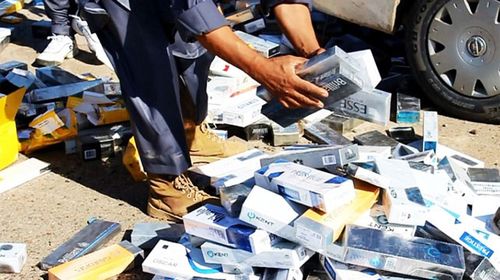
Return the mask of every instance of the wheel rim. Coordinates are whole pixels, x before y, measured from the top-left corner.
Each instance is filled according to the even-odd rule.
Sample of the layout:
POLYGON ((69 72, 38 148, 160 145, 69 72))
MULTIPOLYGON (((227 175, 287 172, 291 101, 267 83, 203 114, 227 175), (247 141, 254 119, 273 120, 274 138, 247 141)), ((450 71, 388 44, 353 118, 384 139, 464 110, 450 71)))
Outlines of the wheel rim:
POLYGON ((436 75, 453 90, 465 96, 477 98, 486 98, 495 96, 500 94, 500 0, 450 0, 443 5, 434 16, 429 27, 427 42, 430 62, 436 75))

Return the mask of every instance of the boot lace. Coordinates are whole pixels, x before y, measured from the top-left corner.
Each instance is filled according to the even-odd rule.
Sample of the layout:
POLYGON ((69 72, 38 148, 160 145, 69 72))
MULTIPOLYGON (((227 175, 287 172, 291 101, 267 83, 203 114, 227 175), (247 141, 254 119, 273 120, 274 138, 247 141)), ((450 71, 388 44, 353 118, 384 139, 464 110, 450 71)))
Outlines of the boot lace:
POLYGON ((210 140, 215 142, 218 143, 224 143, 224 140, 218 136, 218 135, 211 131, 211 129, 208 123, 206 122, 204 122, 200 124, 200 129, 203 134, 207 135, 210 140))
POLYGON ((182 174, 175 179, 174 184, 174 188, 181 191, 189 198, 193 199, 193 201, 197 201, 201 200, 205 197, 209 196, 208 194, 201 190, 192 183, 192 182, 186 175, 182 174))

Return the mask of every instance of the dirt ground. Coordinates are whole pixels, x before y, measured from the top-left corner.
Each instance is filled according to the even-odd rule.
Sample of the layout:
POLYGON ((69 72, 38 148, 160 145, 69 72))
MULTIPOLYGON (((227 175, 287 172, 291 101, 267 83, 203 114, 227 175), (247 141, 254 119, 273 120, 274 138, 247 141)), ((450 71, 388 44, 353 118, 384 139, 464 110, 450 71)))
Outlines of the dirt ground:
MULTIPOLYGON (((28 260, 21 274, 0 274, 0 279, 46 279, 46 273, 37 268, 36 264, 44 257, 84 226, 91 216, 122 223, 122 231, 109 244, 117 243, 128 236, 134 224, 143 221, 154 221, 145 214, 147 187, 145 183, 135 183, 122 165, 120 155, 105 162, 96 161, 84 162, 76 155, 65 155, 64 146, 58 145, 30 155, 51 163, 51 172, 18 188, 0 194, 0 242, 19 242, 28 244, 28 260)), ((439 116, 439 138, 441 143, 482 160, 490 167, 498 167, 500 160, 500 127, 496 126, 465 121, 444 116, 439 116)), ((34 21, 41 19, 43 15, 24 10, 21 13, 27 17, 22 25, 16 25, 15 39, 0 55, 0 62, 16 59, 31 64, 34 60, 38 51, 43 49, 45 41, 32 39, 29 25, 34 21)), ((82 73, 89 72, 97 76, 114 76, 113 72, 97 61, 89 51, 83 38, 78 36, 80 54, 74 59, 65 61, 61 67, 73 73, 82 73)), ((383 130, 388 128, 365 123, 346 135, 350 137, 356 134, 373 129, 383 130)), ((151 277, 140 273, 123 275, 122 279, 147 279, 151 277)), ((421 126, 415 126, 417 132, 421 135, 421 126)))

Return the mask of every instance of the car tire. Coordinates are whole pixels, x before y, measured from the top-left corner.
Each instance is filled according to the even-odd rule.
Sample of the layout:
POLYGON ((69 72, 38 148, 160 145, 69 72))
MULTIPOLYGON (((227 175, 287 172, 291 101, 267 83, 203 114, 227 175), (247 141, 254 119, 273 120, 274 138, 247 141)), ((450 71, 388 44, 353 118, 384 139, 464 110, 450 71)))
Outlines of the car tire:
POLYGON ((500 33, 500 25, 495 25, 498 15, 490 23, 494 26, 489 26, 491 18, 474 14, 479 12, 490 13, 481 6, 487 2, 489 9, 496 9, 500 2, 491 0, 475 0, 479 4, 466 10, 459 6, 469 1, 459 0, 417 0, 406 14, 405 22, 406 38, 406 50, 409 62, 419 84, 433 102, 450 115, 467 120, 491 123, 500 123, 500 36, 494 36, 500 33), (463 17, 469 19, 474 16, 473 20, 460 21, 460 14, 465 11, 463 17), (496 70, 492 76, 487 69, 492 69, 496 70), (484 28, 476 27, 478 21, 484 28), (477 78, 476 82, 466 83, 464 81, 472 81, 477 78), (453 67, 457 68, 453 70, 445 70, 453 67))

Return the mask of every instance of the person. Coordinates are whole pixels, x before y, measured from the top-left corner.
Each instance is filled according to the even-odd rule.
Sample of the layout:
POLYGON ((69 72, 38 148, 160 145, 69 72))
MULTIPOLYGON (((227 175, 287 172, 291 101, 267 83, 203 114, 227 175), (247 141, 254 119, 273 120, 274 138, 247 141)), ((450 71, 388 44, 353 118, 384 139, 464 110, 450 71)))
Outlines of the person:
POLYGON ((111 68, 112 67, 96 35, 91 33, 86 23, 76 16, 78 8, 76 0, 44 0, 44 8, 48 16, 51 20, 51 31, 52 35, 48 37, 50 42, 44 50, 36 57, 35 64, 42 66, 56 66, 61 64, 67 58, 72 58, 78 54, 78 49, 75 38, 75 32, 85 37, 89 48, 101 62, 111 68))
POLYGON ((209 66, 215 55, 243 70, 269 90, 285 107, 292 108, 304 106, 323 107, 321 99, 327 97, 327 91, 301 79, 295 74, 295 69, 310 57, 322 51, 315 35, 311 21, 309 0, 279 0, 261 1, 264 9, 274 14, 283 31, 301 56, 282 56, 268 59, 260 55, 249 47, 234 34, 213 0, 103 0, 97 1, 81 0, 83 16, 97 35, 109 55, 120 81, 127 108, 131 117, 133 130, 143 166, 148 176, 150 191, 146 213, 155 218, 178 221, 191 209, 214 199, 194 185, 184 173, 191 166, 190 155, 207 156, 227 156, 241 149, 235 143, 216 141, 203 123, 207 113, 207 99, 206 88, 209 66))

